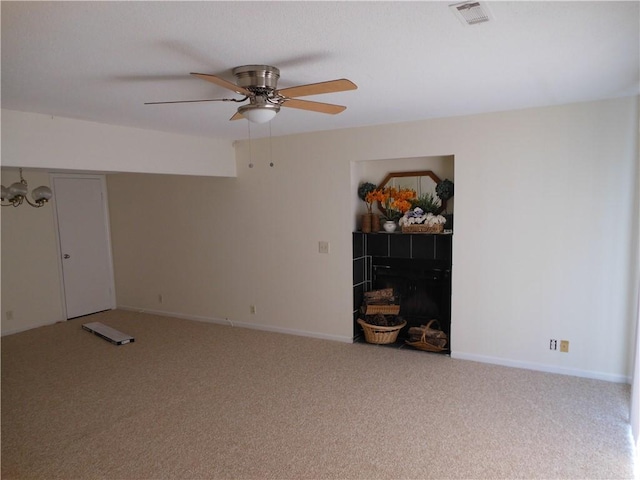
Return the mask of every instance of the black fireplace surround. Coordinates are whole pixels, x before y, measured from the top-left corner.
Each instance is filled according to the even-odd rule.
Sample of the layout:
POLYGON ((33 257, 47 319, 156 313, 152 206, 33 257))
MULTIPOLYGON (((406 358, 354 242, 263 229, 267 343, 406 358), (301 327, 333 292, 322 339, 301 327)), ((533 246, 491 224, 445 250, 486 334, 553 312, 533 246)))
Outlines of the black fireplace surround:
POLYGON ((407 321, 407 325, 400 331, 397 342, 391 346, 399 347, 405 345, 409 327, 423 325, 435 318, 441 328, 447 335, 450 340, 444 353, 450 353, 451 294, 452 234, 437 234, 369 233, 353 232, 353 305, 354 341, 362 341, 362 329, 356 322, 365 292, 376 289, 392 287, 400 299, 400 315, 407 321))

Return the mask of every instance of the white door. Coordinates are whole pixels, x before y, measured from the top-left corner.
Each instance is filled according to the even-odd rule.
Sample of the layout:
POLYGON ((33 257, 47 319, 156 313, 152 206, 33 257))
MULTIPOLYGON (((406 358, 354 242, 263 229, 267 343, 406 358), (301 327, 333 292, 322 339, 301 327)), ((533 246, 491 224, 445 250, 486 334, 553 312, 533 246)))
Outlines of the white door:
POLYGON ((53 174, 52 178, 58 230, 66 311, 66 315, 68 319, 114 308, 114 298, 113 275, 105 181, 104 176, 98 175, 71 175, 53 174))

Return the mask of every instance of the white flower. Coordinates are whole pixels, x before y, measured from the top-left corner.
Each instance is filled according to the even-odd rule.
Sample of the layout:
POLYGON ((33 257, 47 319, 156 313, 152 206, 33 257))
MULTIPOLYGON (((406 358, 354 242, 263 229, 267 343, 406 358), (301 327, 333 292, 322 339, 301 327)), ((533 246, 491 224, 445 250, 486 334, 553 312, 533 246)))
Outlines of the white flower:
POLYGON ((400 218, 399 223, 400 226, 406 226, 416 224, 424 224, 428 226, 432 226, 446 223, 445 217, 441 215, 434 215, 431 213, 424 214, 423 211, 421 215, 417 215, 416 210, 420 210, 417 208, 412 211, 411 210, 405 213, 403 217, 400 218))

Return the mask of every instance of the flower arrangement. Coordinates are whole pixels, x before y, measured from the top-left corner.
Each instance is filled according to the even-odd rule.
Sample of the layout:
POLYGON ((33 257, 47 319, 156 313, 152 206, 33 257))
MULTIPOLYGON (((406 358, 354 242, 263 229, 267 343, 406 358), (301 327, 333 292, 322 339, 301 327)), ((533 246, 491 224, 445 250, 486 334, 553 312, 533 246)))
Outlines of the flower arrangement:
POLYGON ((364 182, 359 185, 358 190, 358 197, 365 202, 367 207, 368 213, 372 213, 372 201, 368 200, 368 194, 376 190, 376 185, 372 183, 368 182, 364 182))
POLYGON ((416 195, 415 191, 411 189, 398 189, 394 187, 386 187, 382 189, 377 189, 367 194, 367 202, 371 202, 378 201, 383 207, 385 211, 384 217, 390 221, 394 221, 398 219, 407 211, 411 208, 411 200, 415 199, 416 195))
POLYGON ((419 207, 415 207, 415 208, 406 212, 399 222, 399 226, 422 225, 433 226, 440 225, 444 225, 446 221, 445 217, 441 215, 435 215, 430 212, 426 213, 419 207))

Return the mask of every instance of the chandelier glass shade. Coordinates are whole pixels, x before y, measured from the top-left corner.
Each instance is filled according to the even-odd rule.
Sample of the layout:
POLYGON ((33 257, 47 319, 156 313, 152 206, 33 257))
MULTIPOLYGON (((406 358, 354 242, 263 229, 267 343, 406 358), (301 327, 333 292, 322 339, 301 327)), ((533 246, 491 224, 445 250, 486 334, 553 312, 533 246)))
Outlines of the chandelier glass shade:
POLYGON ((25 202, 31 206, 37 208, 41 207, 49 201, 52 197, 52 190, 46 186, 40 186, 34 189, 31 193, 32 202, 28 197, 28 185, 22 174, 22 169, 20 169, 20 181, 12 184, 7 188, 3 184, 1 187, 1 205, 17 207, 25 202))

